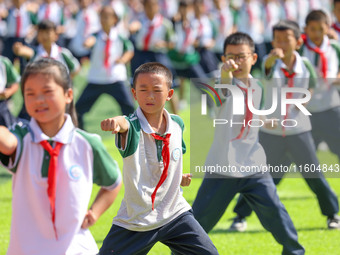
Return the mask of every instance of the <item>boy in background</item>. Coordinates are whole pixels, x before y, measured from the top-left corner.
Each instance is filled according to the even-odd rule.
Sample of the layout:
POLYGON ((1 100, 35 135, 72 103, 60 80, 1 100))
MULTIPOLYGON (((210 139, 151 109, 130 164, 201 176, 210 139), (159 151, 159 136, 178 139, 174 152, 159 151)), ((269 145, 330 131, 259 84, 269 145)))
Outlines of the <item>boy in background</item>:
POLYGON ((9 59, 0 55, 0 125, 6 126, 8 128, 12 126, 15 122, 15 118, 10 112, 8 108, 8 100, 19 88, 20 77, 18 73, 9 59))
POLYGON ((315 10, 307 14, 304 40, 304 44, 301 49, 301 55, 309 59, 316 71, 318 78, 318 86, 314 89, 312 97, 306 108, 313 114, 310 117, 312 128, 312 133, 316 148, 322 141, 326 142, 330 150, 340 159, 340 97, 336 87, 334 85, 336 79, 339 78, 340 56, 340 46, 337 41, 329 39, 327 35, 329 30, 329 20, 327 14, 321 10, 315 10))
MULTIPOLYGON (((258 127, 236 125, 232 127, 217 125, 215 131, 214 140, 210 149, 205 163, 207 167, 215 165, 224 166, 234 166, 238 171, 230 172, 224 171, 207 174, 203 181, 193 204, 193 209, 195 217, 207 233, 212 229, 224 213, 231 201, 237 193, 243 194, 247 202, 256 213, 263 227, 273 235, 277 242, 283 246, 282 254, 304 254, 304 249, 299 243, 294 225, 284 206, 279 199, 273 180, 268 172, 263 172, 260 166, 266 166, 266 156, 262 147, 258 141, 258 127), (259 166, 259 171, 242 171, 243 167, 252 167, 259 166)), ((221 79, 221 84, 232 84, 238 87, 245 95, 245 104, 246 106, 249 88, 253 91, 253 102, 256 109, 260 108, 263 90, 258 80, 252 79, 250 72, 257 59, 254 42, 248 34, 238 32, 230 35, 225 41, 224 46, 225 52, 222 58, 221 79)), ((233 98, 223 88, 219 94, 224 100, 216 119, 230 119, 235 123, 252 120, 255 116, 247 111, 246 115, 233 115, 233 98)))
POLYGON ((58 39, 57 27, 56 24, 49 20, 42 20, 38 25, 38 29, 37 40, 39 44, 35 49, 30 47, 26 46, 20 42, 15 43, 13 46, 13 52, 17 55, 33 61, 43 57, 49 57, 59 61, 64 64, 67 68, 71 76, 73 76, 78 73, 80 69, 80 65, 78 61, 67 48, 60 47, 56 43, 58 39))
POLYGON ((89 112, 92 106, 101 95, 105 93, 113 97, 119 104, 122 112, 125 116, 134 112, 134 103, 130 92, 126 86, 127 74, 126 64, 131 60, 134 54, 133 44, 128 39, 121 37, 117 25, 119 20, 115 11, 111 5, 102 6, 100 13, 100 18, 102 29, 96 37, 92 36, 85 41, 85 46, 91 48, 90 67, 88 74, 88 83, 81 95, 76 104, 79 126, 83 128, 83 117, 85 113, 89 112))

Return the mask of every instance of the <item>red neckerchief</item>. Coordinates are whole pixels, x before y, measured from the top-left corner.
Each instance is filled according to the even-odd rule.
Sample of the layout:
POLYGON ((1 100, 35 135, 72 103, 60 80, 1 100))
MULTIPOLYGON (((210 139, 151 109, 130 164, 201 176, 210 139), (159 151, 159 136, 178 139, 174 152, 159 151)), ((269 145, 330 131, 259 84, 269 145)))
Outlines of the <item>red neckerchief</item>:
POLYGON ((52 147, 48 141, 44 140, 40 142, 40 143, 45 150, 49 153, 50 157, 50 159, 48 171, 48 187, 47 192, 50 204, 53 226, 55 234, 56 239, 58 239, 58 237, 55 224, 55 207, 56 191, 57 173, 58 167, 57 169, 58 156, 61 148, 63 144, 56 141, 56 145, 54 149, 52 147))
MULTIPOLYGON (((297 74, 294 72, 290 74, 289 73, 286 69, 282 68, 281 69, 281 70, 285 76, 288 80, 288 87, 290 88, 294 87, 294 76, 297 74)), ((287 103, 286 108, 286 115, 284 116, 284 120, 286 120, 288 115, 288 110, 289 106, 287 103)), ((293 93, 287 93, 287 99, 291 99, 293 95, 291 94, 293 93)), ((285 137, 285 128, 283 125, 282 130, 283 128, 283 135, 281 136, 285 137)))
POLYGON ((22 22, 20 12, 20 10, 18 10, 16 18, 16 37, 18 38, 20 37, 20 33, 22 24, 21 24, 22 22))
MULTIPOLYGON (((248 89, 246 88, 240 87, 242 86, 237 85, 243 92, 245 96, 246 113, 245 114, 245 124, 241 129, 239 134, 236 138, 232 139, 232 141, 236 140, 241 139, 245 130, 245 125, 247 125, 248 125, 248 122, 253 119, 253 114, 250 110, 248 106, 248 89)), ((250 129, 249 125, 248 127, 248 129, 246 134, 244 138, 246 138, 249 133, 250 129)))
POLYGON ((157 191, 159 188, 163 183, 167 177, 168 173, 168 169, 170 161, 170 148, 169 150, 170 136, 172 134, 166 134, 165 138, 154 133, 150 134, 156 139, 154 140, 159 140, 163 142, 162 156, 163 160, 164 168, 162 174, 158 183, 154 191, 151 196, 152 202, 152 210, 154 210, 154 204, 157 191))
POLYGON ((155 29, 161 25, 163 21, 163 17, 160 15, 156 15, 158 16, 154 17, 153 23, 151 20, 151 24, 149 26, 148 31, 144 39, 144 46, 143 50, 146 51, 149 49, 149 46, 152 35, 155 29))
POLYGON ((325 53, 326 52, 320 51, 322 50, 318 47, 311 47, 311 46, 308 42, 307 36, 304 34, 301 36, 304 42, 304 43, 308 49, 320 55, 321 61, 321 69, 323 76, 324 79, 328 78, 327 77, 327 72, 328 64, 327 59, 325 53))
POLYGON ((334 28, 339 34, 340 32, 340 27, 336 24, 338 23, 334 23, 332 26, 333 30, 334 28))
POLYGON ((50 6, 51 5, 47 4, 45 12, 44 19, 49 19, 50 13, 50 6))
POLYGON ((190 39, 191 31, 190 24, 186 25, 188 26, 183 27, 185 32, 185 37, 182 47, 181 51, 184 52, 185 52, 185 51, 189 45, 190 43, 190 39))
POLYGON ((110 48, 112 47, 111 45, 111 41, 109 36, 108 34, 105 45, 104 58, 104 66, 106 70, 108 70, 110 65, 109 61, 110 57, 110 48))

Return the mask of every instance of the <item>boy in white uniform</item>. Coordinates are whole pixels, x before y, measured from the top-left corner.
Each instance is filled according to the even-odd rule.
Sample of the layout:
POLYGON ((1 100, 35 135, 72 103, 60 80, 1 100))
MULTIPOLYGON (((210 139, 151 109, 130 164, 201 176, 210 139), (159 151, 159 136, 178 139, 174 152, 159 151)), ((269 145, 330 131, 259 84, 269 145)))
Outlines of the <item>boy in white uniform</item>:
POLYGON ((19 88, 20 77, 18 73, 13 65, 9 59, 0 55, 0 125, 3 125, 9 128, 15 121, 14 117, 9 111, 7 103, 10 98, 19 88))
POLYGON ((339 76, 340 64, 340 46, 338 42, 334 40, 330 40, 327 35, 329 27, 329 22, 327 14, 320 10, 314 10, 307 15, 306 20, 304 43, 301 50, 301 55, 307 57, 313 65, 318 75, 318 85, 314 90, 312 98, 306 107, 312 114, 310 117, 312 125, 312 133, 316 148, 324 140, 332 152, 337 155, 339 161, 340 159, 340 97, 336 87, 333 84, 339 76))
POLYGON ((111 254, 112 249, 116 254, 147 254, 154 244, 159 241, 168 246, 176 254, 218 254, 217 250, 203 229, 194 218, 190 206, 183 197, 180 187, 182 176, 182 155, 185 151, 185 146, 182 135, 184 124, 180 117, 168 113, 164 108, 165 102, 170 100, 173 94, 173 88, 171 90, 172 74, 163 64, 151 62, 142 65, 135 71, 132 92, 139 105, 137 111, 128 117, 120 116, 102 121, 101 126, 104 131, 111 131, 116 134, 116 144, 123 158, 123 179, 125 186, 125 192, 123 201, 117 215, 114 219, 112 227, 104 241, 99 254, 111 254))
POLYGON ((29 64, 26 68, 22 78, 22 87, 27 111, 32 120, 26 125, 17 124, 11 132, 6 127, 0 127, 0 159, 2 164, 6 166, 13 175, 13 190, 11 234, 7 255, 54 255, 97 254, 98 250, 96 243, 87 227, 93 225, 104 211, 109 208, 118 193, 121 183, 121 175, 117 164, 110 156, 97 135, 87 133, 75 127, 76 121, 73 102, 73 92, 70 78, 66 69, 60 62, 49 58, 44 58, 29 64), (88 208, 94 182, 102 186, 89 210, 88 208))
POLYGON ((120 106, 122 112, 125 116, 134 112, 134 103, 130 92, 125 83, 127 79, 127 71, 126 64, 130 62, 134 54, 134 49, 131 41, 121 36, 117 27, 119 19, 115 11, 111 5, 102 6, 100 13, 100 20, 102 25, 102 29, 96 37, 91 37, 86 40, 84 45, 92 50, 90 60, 91 61, 87 79, 88 83, 77 102, 76 107, 78 115, 78 119, 80 128, 83 128, 83 117, 91 108, 98 98, 100 96, 105 93, 116 99, 120 106))
POLYGON ((36 48, 32 48, 24 45, 20 42, 15 43, 13 47, 14 53, 19 56, 34 61, 40 58, 45 57, 49 57, 57 60, 64 64, 67 68, 72 77, 78 73, 80 69, 80 63, 72 54, 67 48, 61 47, 56 44, 58 37, 57 28, 56 24, 49 20, 43 20, 38 24, 37 39, 39 44, 36 48))
POLYGON ((93 4, 93 0, 78 0, 80 9, 76 16, 76 22, 77 26, 76 29, 77 33, 75 35, 71 40, 69 44, 69 48, 75 57, 80 61, 82 58, 90 56, 90 50, 83 45, 86 39, 99 31, 101 27, 99 19, 98 14, 95 9, 93 4))
MULTIPOLYGON (((205 162, 205 166, 231 166, 237 170, 233 172, 222 171, 213 173, 207 173, 203 181, 193 204, 193 209, 195 217, 207 232, 211 231, 222 216, 233 198, 238 193, 243 194, 247 202, 255 211, 264 228, 272 233, 277 242, 283 246, 282 254, 304 254, 304 248, 298 243, 296 230, 284 206, 279 200, 274 183, 268 172, 263 172, 260 166, 266 166, 266 156, 262 147, 258 141, 258 127, 236 125, 231 127, 223 125, 217 125, 215 130, 214 139, 205 162), (258 166, 258 171, 242 171, 247 167, 253 167, 258 166)), ((238 32, 227 37, 224 44, 225 54, 222 58, 221 79, 221 84, 232 84, 238 87, 245 95, 245 102, 247 102, 249 88, 253 91, 253 102, 255 109, 259 109, 262 98, 262 88, 257 81, 250 76, 251 69, 257 59, 254 42, 248 34, 238 32)), ((249 113, 247 105, 245 115, 233 115, 233 97, 222 89, 219 93, 224 100, 216 119, 231 119, 233 123, 239 123, 243 120, 247 123, 253 119, 254 115, 249 113)))

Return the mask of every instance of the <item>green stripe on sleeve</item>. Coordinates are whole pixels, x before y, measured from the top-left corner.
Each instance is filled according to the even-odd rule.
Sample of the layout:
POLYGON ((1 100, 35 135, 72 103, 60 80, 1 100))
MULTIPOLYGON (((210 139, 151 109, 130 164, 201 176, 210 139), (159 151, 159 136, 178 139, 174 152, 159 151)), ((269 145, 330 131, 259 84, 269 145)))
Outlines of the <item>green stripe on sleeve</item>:
POLYGON ((109 154, 98 135, 91 134, 86 132, 82 130, 77 129, 77 132, 84 137, 90 145, 93 151, 93 182, 101 186, 107 187, 113 185, 115 182, 120 180, 120 170, 117 163, 109 154))
POLYGON ((122 157, 125 158, 135 153, 137 149, 139 144, 140 134, 141 127, 138 119, 135 114, 133 114, 128 117, 125 117, 129 124, 129 127, 126 139, 125 148, 122 148, 121 143, 121 136, 119 133, 117 136, 117 147, 122 157))
POLYGON ((307 69, 310 74, 309 81, 309 89, 312 89, 316 87, 317 77, 317 75, 314 68, 308 59, 304 57, 302 57, 303 62, 305 65, 307 69))
POLYGON ((18 163, 20 160, 23 150, 23 141, 25 136, 29 133, 29 126, 21 123, 17 123, 10 131, 17 137, 18 141, 18 146, 16 152, 16 161, 14 162, 15 164, 10 168, 8 168, 10 161, 10 156, 5 155, 0 153, 0 160, 3 165, 9 169, 7 170, 9 170, 14 173, 17 171, 17 167, 18 163))
POLYGON ((1 57, 0 59, 4 64, 6 69, 7 81, 7 85, 9 85, 20 81, 20 76, 16 69, 14 67, 12 63, 9 59, 5 57, 1 57))
POLYGON ((174 121, 181 127, 182 131, 182 152, 184 155, 186 151, 186 147, 183 137, 184 127, 184 123, 182 119, 177 115, 175 115, 171 114, 171 119, 174 121))

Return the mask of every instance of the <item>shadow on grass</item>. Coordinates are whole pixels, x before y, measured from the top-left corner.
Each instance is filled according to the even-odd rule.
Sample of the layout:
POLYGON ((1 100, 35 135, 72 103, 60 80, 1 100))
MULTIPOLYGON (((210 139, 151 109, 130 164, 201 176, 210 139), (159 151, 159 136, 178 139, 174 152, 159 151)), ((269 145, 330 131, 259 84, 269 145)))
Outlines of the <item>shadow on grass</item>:
MULTIPOLYGON (((265 233, 269 231, 264 230, 266 229, 261 229, 247 230, 243 232, 231 231, 227 230, 229 229, 220 228, 216 228, 209 232, 209 234, 224 234, 222 235, 228 234, 226 235, 233 234, 240 234, 238 235, 247 234, 265 233)), ((298 228, 296 229, 298 233, 301 232, 307 232, 318 231, 322 231, 327 230, 327 228, 319 227, 306 227, 304 228, 298 228)))
POLYGON ((306 200, 314 200, 315 198, 311 195, 309 196, 293 196, 295 197, 289 196, 291 197, 280 196, 280 200, 283 201, 291 201, 306 200))

